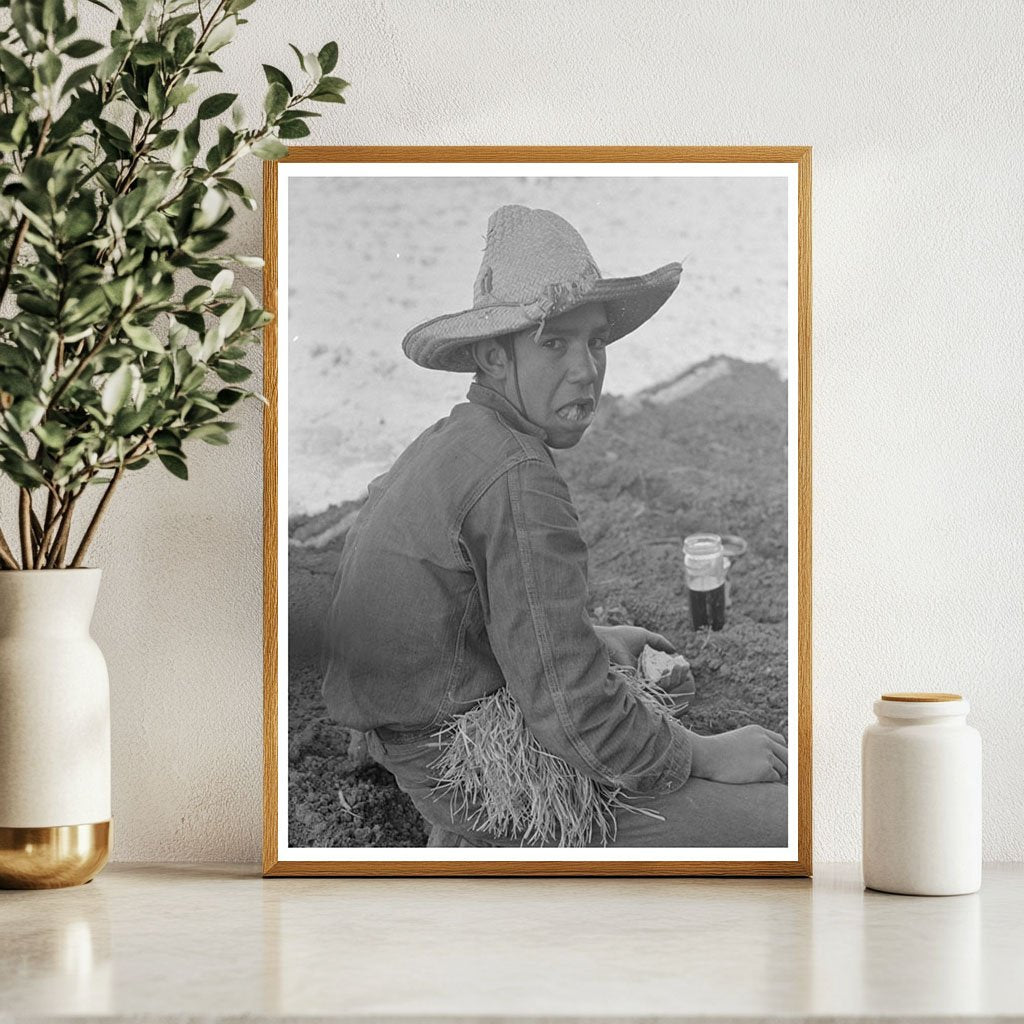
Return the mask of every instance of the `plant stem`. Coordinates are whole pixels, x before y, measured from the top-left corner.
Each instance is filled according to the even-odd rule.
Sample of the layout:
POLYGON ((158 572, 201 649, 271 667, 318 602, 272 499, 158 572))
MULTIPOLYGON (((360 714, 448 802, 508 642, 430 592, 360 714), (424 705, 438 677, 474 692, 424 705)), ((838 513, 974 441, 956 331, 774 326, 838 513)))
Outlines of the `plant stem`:
MULTIPOLYGON (((0 303, 2 303, 7 291, 18 252, 27 232, 28 222, 27 217, 23 216, 18 223, 14 238, 9 249, 0 281, 0 303)), ((48 111, 41 126, 39 139, 33 153, 33 157, 40 156, 46 144, 52 123, 52 116, 48 111)))
MULTIPOLYGON (((114 187, 114 195, 124 195, 134 183, 139 162, 149 153, 148 145, 150 135, 159 131, 172 115, 173 111, 155 119, 151 116, 147 117, 139 142, 136 145, 133 132, 133 152, 129 162, 119 175, 114 187)), ((198 8, 202 30, 191 51, 185 58, 181 67, 174 71, 163 85, 164 95, 169 94, 183 76, 187 78, 191 59, 200 53, 217 18, 228 1, 220 0, 207 22, 203 21, 201 3, 198 8)))
POLYGON ((122 313, 111 321, 92 347, 81 357, 72 372, 66 376, 47 402, 46 416, 54 408, 59 400, 70 386, 82 373, 89 362, 107 343, 120 323, 138 306, 141 299, 137 296, 122 313))
POLYGON ((60 529, 46 562, 46 568, 60 568, 67 545, 74 508, 81 490, 67 500, 60 517, 60 529))
POLYGON ((114 186, 114 195, 123 195, 134 182, 136 169, 143 156, 147 153, 146 144, 150 131, 154 129, 158 130, 167 118, 161 118, 155 121, 152 117, 148 117, 142 133, 142 139, 132 147, 134 151, 129 162, 122 172, 114 186))
POLYGON ((27 232, 28 222, 27 217, 23 216, 18 223, 5 263, 0 282, 0 302, 1 304, 6 294, 18 251, 27 232))
POLYGON ((20 505, 19 512, 20 534, 22 553, 22 569, 30 570, 35 567, 31 539, 31 494, 29 489, 22 487, 20 491, 20 505))
POLYGON ((97 529, 124 471, 124 465, 120 465, 109 482, 81 541, 71 564, 72 568, 80 567, 97 529))
POLYGON ((2 561, 6 568, 17 570, 19 566, 3 534, 2 530, 0 530, 0 563, 2 561))
POLYGON ((44 519, 44 532, 50 530, 56 510, 57 500, 55 492, 52 490, 48 492, 47 501, 44 519))
POLYGON ((200 36, 193 48, 193 52, 198 52, 202 47, 205 42, 207 37, 214 26, 214 22, 226 4, 228 0, 220 0, 207 20, 203 20, 202 4, 201 0, 197 4, 202 31, 200 36))
POLYGON ((101 107, 104 107, 111 102, 118 88, 120 77, 126 67, 132 52, 129 50, 125 55, 116 71, 101 88, 100 94, 101 107))
POLYGON ((152 438, 157 428, 151 428, 140 441, 127 452, 119 464, 104 493, 84 534, 71 566, 78 567, 83 559, 118 484, 127 466, 145 456, 153 446, 152 438))
MULTIPOLYGON (((36 513, 33 508, 30 513, 31 529, 32 537, 35 544, 38 545, 44 533, 42 525, 36 513)), ((32 561, 37 561, 34 553, 32 561)))
POLYGON ((43 566, 46 562, 50 547, 60 524, 60 512, 64 509, 64 504, 60 499, 55 489, 48 494, 47 510, 44 525, 44 533, 37 550, 36 563, 43 566))

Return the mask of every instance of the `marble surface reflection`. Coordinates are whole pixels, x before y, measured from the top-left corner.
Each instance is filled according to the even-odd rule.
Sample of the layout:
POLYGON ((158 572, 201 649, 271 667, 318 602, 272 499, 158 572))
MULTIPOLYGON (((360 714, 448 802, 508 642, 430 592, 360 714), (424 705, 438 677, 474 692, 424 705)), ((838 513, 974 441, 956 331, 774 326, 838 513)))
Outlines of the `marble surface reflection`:
POLYGON ((319 1016, 376 1017, 605 1017, 896 1017, 1024 1015, 1024 865, 989 865, 980 894, 930 899, 864 892, 857 865, 821 865, 814 880, 567 879, 260 879, 256 867, 224 865, 114 865, 88 886, 66 890, 0 893, 0 1019, 77 1014, 173 1018, 319 1016))

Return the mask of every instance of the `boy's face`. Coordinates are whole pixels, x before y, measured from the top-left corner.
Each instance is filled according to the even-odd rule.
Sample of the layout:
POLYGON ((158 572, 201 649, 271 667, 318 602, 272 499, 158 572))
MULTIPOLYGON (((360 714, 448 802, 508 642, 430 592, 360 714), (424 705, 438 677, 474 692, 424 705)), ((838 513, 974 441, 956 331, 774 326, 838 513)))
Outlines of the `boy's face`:
POLYGON ((520 395, 515 394, 514 375, 505 381, 506 396, 515 403, 521 395, 523 411, 530 421, 547 432, 547 443, 554 448, 569 448, 577 444, 593 420, 602 389, 605 372, 608 323, 603 304, 590 303, 548 320, 539 336, 534 328, 519 332, 513 339, 520 395))

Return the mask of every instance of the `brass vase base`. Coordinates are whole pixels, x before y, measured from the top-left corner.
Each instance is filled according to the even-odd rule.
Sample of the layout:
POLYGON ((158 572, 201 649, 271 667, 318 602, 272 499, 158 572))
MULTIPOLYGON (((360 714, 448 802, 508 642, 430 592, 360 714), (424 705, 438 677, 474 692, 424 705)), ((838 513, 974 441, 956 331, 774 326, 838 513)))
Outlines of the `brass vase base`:
POLYGON ((0 827, 0 889, 42 889, 74 886, 86 883, 97 875, 109 859, 111 821, 63 826, 24 828, 0 827))

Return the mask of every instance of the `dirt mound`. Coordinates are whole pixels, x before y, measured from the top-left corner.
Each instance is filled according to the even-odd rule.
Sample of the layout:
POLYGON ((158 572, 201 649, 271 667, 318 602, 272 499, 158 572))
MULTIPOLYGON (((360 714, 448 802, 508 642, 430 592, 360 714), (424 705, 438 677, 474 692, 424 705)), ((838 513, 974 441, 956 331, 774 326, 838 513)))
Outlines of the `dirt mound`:
MULTIPOLYGON (((698 690, 686 723, 697 732, 720 732, 753 722, 787 733, 787 436, 786 385, 770 367, 716 358, 634 399, 604 398, 597 421, 577 447, 555 455, 570 488, 590 552, 591 613, 597 622, 638 624, 666 635, 691 662, 698 690), (731 605, 725 630, 715 633, 690 629, 683 569, 682 537, 697 531, 740 535, 749 543, 747 552, 730 573, 731 605)), ((421 818, 387 773, 348 757, 348 732, 331 722, 320 700, 318 652, 331 581, 354 507, 348 505, 290 523, 289 842, 294 847, 421 846, 426 838, 421 818)))

